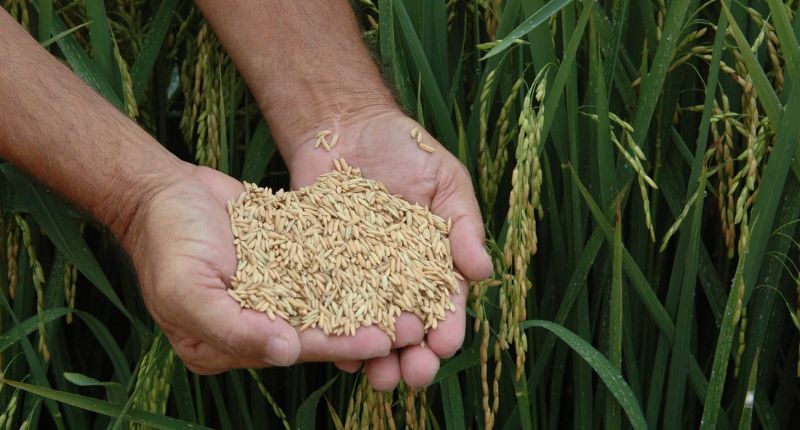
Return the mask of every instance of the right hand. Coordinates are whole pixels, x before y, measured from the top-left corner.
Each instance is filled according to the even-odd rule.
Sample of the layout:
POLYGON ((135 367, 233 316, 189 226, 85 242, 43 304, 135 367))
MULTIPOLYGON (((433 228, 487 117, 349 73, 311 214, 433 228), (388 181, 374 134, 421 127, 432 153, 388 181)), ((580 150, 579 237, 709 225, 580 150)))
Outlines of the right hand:
POLYGON ((213 374, 236 368, 254 368, 291 365, 298 362, 364 360, 389 355, 391 339, 375 326, 359 328, 354 336, 325 336, 320 329, 310 329, 299 332, 282 319, 271 320, 265 313, 241 308, 226 292, 237 265, 226 202, 238 197, 244 191, 242 183, 215 170, 187 165, 184 174, 143 198, 131 217, 130 225, 121 235, 122 244, 132 259, 138 276, 143 299, 152 317, 165 333, 176 352, 190 370, 202 374, 213 374))

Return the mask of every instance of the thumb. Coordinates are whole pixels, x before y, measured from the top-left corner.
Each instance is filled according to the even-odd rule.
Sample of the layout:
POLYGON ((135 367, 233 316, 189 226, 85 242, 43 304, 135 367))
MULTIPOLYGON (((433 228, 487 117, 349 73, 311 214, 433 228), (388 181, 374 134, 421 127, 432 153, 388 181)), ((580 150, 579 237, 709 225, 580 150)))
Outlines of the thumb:
POLYGON ((197 294, 207 296, 198 298, 197 303, 205 303, 200 312, 194 312, 195 318, 192 318, 196 328, 192 331, 196 336, 207 342, 213 347, 232 356, 252 360, 257 360, 273 366, 286 366, 294 364, 299 358, 301 350, 300 342, 296 330, 282 319, 271 320, 266 314, 248 309, 242 309, 238 303, 229 296, 226 290, 217 288, 202 288, 197 294))
POLYGON ((485 249, 485 236, 483 223, 477 201, 472 187, 472 183, 466 168, 453 158, 452 161, 442 163, 437 178, 436 192, 431 205, 432 211, 443 218, 452 220, 452 227, 449 237, 455 266, 466 278, 474 281, 483 280, 492 275, 492 261, 485 249))

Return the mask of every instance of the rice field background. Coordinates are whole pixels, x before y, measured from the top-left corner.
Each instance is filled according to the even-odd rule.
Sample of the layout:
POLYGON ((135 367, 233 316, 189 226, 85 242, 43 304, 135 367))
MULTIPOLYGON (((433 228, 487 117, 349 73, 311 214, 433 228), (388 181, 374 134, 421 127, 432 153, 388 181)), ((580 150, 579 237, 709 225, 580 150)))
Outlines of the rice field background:
MULTIPOLYGON (((237 370, 209 378, 188 373, 144 310, 130 266, 108 233, 9 165, 2 164, 0 274, 0 429, 23 428, 287 428, 550 429, 573 428, 793 428, 800 418, 800 235, 800 159, 797 154, 800 119, 800 49, 798 1, 592 0, 363 0, 353 2, 362 30, 399 102, 469 168, 481 203, 496 271, 490 280, 471 286, 467 337, 460 353, 443 363, 435 383, 422 392, 401 386, 392 393, 372 392, 362 376, 343 373, 328 364, 301 365, 286 369, 237 370)), ((1 0, 3 7, 87 82, 179 156, 264 186, 287 187, 288 177, 255 102, 207 24, 191 2, 182 0, 54 1, 1 0)))

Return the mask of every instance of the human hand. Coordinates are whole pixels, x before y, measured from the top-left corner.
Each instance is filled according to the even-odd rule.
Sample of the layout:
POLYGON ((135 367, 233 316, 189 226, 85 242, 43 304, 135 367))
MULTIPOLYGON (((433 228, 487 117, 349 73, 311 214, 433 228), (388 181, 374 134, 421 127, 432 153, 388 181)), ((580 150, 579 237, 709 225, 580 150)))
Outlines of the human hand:
MULTIPOLYGON (((292 178, 292 188, 308 185, 314 182, 319 175, 332 169, 333 159, 343 158, 352 166, 360 168, 364 177, 381 181, 391 193, 400 195, 408 201, 429 207, 431 211, 445 219, 452 218, 453 224, 450 239, 454 262, 457 270, 470 280, 486 279, 491 273, 492 263, 484 248, 484 234, 483 225, 469 175, 464 166, 414 121, 395 108, 389 106, 368 108, 319 123, 317 129, 310 129, 299 135, 295 142, 282 142, 281 148, 292 178), (315 135, 321 129, 330 129, 339 136, 337 145, 330 151, 315 147, 315 135), (420 129, 425 143, 435 149, 432 154, 418 148, 409 133, 415 126, 420 129)), ((396 320, 396 339, 392 346, 394 351, 386 357, 379 357, 366 362, 366 372, 371 385, 377 390, 391 390, 402 379, 411 386, 425 386, 432 382, 439 367, 440 359, 452 356, 461 346, 465 332, 465 310, 467 294, 467 282, 461 281, 461 293, 453 297, 456 310, 425 335, 422 322, 414 314, 404 313, 396 320)), ((355 371, 361 363, 357 361, 340 361, 336 363, 342 370, 355 371)))
POLYGON ((153 187, 154 191, 135 212, 129 227, 121 236, 122 244, 133 260, 139 279, 142 296, 149 312, 165 333, 176 352, 190 370, 203 374, 212 374, 235 368, 257 368, 271 366, 286 366, 302 361, 360 360, 389 355, 391 341, 387 335, 375 327, 365 327, 358 330, 355 336, 325 336, 319 328, 298 332, 281 319, 270 320, 265 313, 244 309, 226 293, 226 289, 236 269, 236 256, 226 203, 238 197, 244 190, 242 184, 230 177, 211 169, 185 165, 185 174, 163 187, 153 187))

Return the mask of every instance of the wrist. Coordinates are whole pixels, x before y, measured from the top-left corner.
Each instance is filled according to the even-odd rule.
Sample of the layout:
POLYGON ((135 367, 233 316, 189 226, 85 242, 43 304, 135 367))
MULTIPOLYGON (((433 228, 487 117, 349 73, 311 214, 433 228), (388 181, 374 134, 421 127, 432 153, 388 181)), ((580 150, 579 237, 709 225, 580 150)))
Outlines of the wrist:
POLYGON ((340 134, 350 126, 368 120, 372 117, 389 112, 402 112, 391 93, 381 81, 367 86, 362 81, 360 87, 356 85, 346 86, 342 83, 326 83, 305 81, 300 84, 291 96, 264 97, 269 102, 261 103, 261 107, 277 146, 286 162, 290 163, 294 153, 300 145, 313 143, 315 135, 322 130, 329 130, 340 134))
POLYGON ((191 177, 195 167, 168 154, 171 159, 166 159, 150 164, 147 171, 133 172, 124 172, 109 182, 104 192, 100 193, 94 203, 89 209, 96 219, 106 226, 127 252, 131 255, 134 245, 135 239, 138 235, 135 226, 138 220, 144 216, 149 205, 158 194, 172 185, 191 177))

